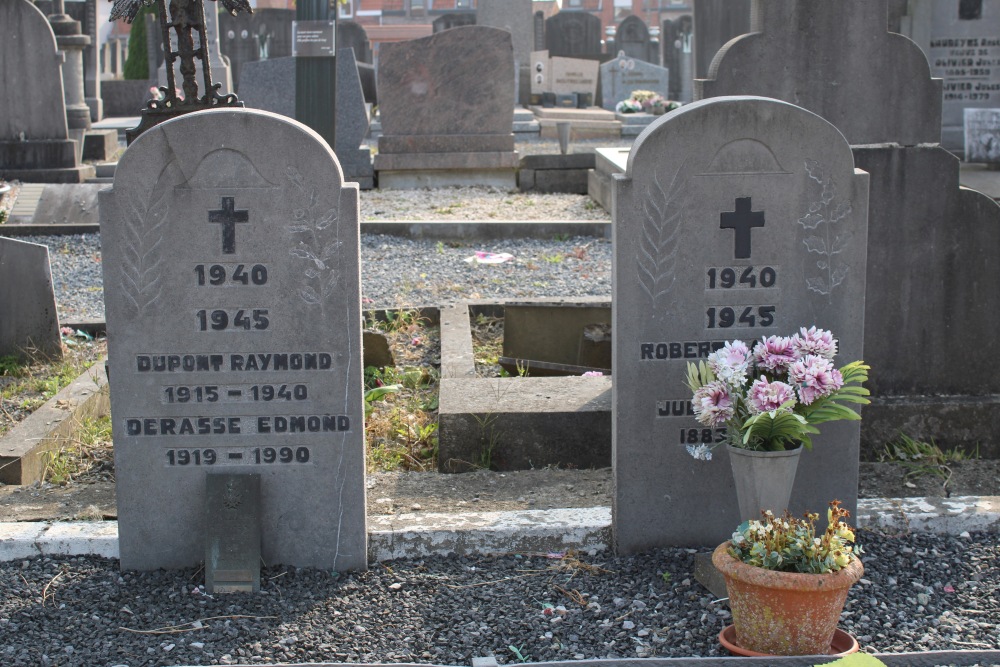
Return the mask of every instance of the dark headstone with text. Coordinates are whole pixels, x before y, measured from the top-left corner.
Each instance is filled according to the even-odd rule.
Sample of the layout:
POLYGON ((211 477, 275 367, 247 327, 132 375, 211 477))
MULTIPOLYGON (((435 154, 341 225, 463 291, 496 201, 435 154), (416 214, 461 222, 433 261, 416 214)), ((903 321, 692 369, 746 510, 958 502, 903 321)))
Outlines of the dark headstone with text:
MULTIPOLYGON (((752 341, 770 335, 788 336, 812 325, 833 331, 840 341, 839 365, 862 358, 867 244, 868 176, 855 170, 850 147, 836 128, 813 113, 783 102, 754 97, 729 97, 690 104, 661 118, 642 134, 632 149, 625 174, 615 175, 613 337, 614 395, 613 399, 614 471, 613 526, 617 548, 627 553, 663 546, 712 546, 729 537, 739 522, 736 494, 725 446, 716 447, 712 461, 693 460, 685 445, 720 442, 724 433, 703 427, 694 417, 685 381, 687 363, 702 360, 728 340, 752 341)), ((802 454, 791 500, 793 514, 822 509, 837 497, 853 512, 858 494, 859 429, 857 422, 825 423, 812 451, 802 454)))
POLYGON ((603 54, 601 22, 600 18, 587 12, 562 11, 546 19, 544 32, 546 49, 552 57, 583 58, 600 60, 603 54))
POLYGON ((100 207, 118 508, 120 559, 123 569, 177 568, 198 564, 205 555, 206 477, 211 474, 260 475, 261 554, 265 562, 343 570, 366 568, 366 541, 357 184, 345 183, 335 155, 313 131, 290 119, 257 110, 212 110, 168 121, 143 134, 122 156, 112 189, 100 192, 100 207))

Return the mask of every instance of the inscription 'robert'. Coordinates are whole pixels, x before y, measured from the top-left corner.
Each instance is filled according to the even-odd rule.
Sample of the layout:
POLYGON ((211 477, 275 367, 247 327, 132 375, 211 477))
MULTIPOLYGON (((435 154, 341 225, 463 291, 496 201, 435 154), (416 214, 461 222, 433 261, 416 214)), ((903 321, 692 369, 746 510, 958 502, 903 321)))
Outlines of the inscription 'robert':
POLYGON ((695 341, 693 342, 682 342, 640 343, 640 360, 647 360, 689 359, 706 358, 713 352, 723 347, 725 342, 719 341, 695 341))

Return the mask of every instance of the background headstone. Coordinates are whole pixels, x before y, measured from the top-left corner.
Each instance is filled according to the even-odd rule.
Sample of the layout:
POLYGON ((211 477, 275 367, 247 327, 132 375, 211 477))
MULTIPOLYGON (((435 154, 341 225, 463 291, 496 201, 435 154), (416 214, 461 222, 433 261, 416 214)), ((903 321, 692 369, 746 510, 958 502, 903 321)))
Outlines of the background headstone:
POLYGON ((296 89, 295 68, 295 58, 288 57, 243 62, 240 69, 239 96, 247 108, 254 108, 269 111, 291 117, 295 116, 295 93, 296 89))
POLYGON ((4 36, 0 41, 0 78, 4 90, 0 97, 0 178, 33 182, 55 182, 78 183, 94 175, 94 167, 79 165, 80 145, 69 137, 61 66, 63 58, 57 47, 55 36, 49 22, 39 9, 26 0, 6 0, 0 4, 0 25, 4 26, 4 36))
POLYGON ((378 76, 379 105, 382 134, 379 138, 375 166, 381 188, 392 179, 397 179, 395 187, 414 187, 412 181, 404 185, 397 177, 421 174, 421 178, 453 177, 460 179, 475 170, 484 175, 490 170, 504 184, 513 185, 513 170, 517 164, 512 127, 514 103, 514 64, 510 32, 501 29, 479 26, 466 26, 447 30, 416 40, 383 44, 380 50, 378 76))
POLYGON ((614 53, 624 52, 627 57, 659 65, 660 60, 658 44, 654 42, 650 36, 648 26, 640 17, 633 14, 626 17, 618 26, 614 41, 614 53))
POLYGON ((600 65, 597 61, 577 58, 551 57, 550 62, 550 90, 557 95, 566 95, 576 93, 584 93, 595 97, 597 89, 599 69, 600 65))
POLYGON ((471 12, 456 12, 442 15, 432 21, 432 29, 433 33, 437 33, 449 29, 460 27, 476 25, 476 14, 471 12))
POLYGON ((554 57, 601 59, 603 54, 601 21, 599 17, 586 12, 561 11, 545 20, 545 48, 554 57))
POLYGON ((617 102, 628 98, 633 90, 647 90, 656 92, 666 98, 669 96, 669 86, 670 74, 668 69, 620 54, 615 60, 600 65, 602 95, 604 108, 613 111, 617 102))
POLYGON ((991 437, 1000 422, 1000 406, 989 397, 1000 392, 1000 363, 975 355, 928 355, 926 349, 970 350, 981 346, 981 330, 1000 325, 1000 294, 981 280, 993 271, 1000 246, 1000 206, 980 192, 959 187, 959 161, 938 144, 941 115, 940 80, 931 78, 927 62, 911 40, 886 31, 886 0, 850 0, 818 4, 803 0, 768 0, 755 6, 757 32, 731 43, 718 63, 720 80, 704 82, 704 90, 720 95, 749 90, 797 102, 834 122, 853 145, 856 166, 870 173, 869 250, 865 356, 873 371, 868 384, 874 402, 863 409, 862 436, 867 452, 874 453, 903 429, 909 437, 932 439, 941 446, 975 446, 976 442, 991 437), (748 69, 745 58, 755 61, 748 69))
POLYGON ((964 122, 965 138, 965 161, 970 162, 993 164, 1000 164, 1000 109, 966 109, 964 122))
POLYGON ((710 65, 718 50, 731 39, 750 31, 750 9, 752 0, 693 0, 693 8, 694 36, 693 41, 695 78, 704 78, 708 76, 710 65))
POLYGON ((121 566, 129 570, 194 566, 205 556, 205 476, 213 472, 261 474, 262 556, 266 562, 344 571, 366 568, 366 540, 357 185, 344 183, 334 154, 313 131, 291 119, 250 109, 205 111, 172 119, 143 133, 122 156, 112 189, 100 192, 104 282, 108 333, 121 566))
POLYGON ((663 64, 672 74, 670 81, 669 99, 685 103, 692 101, 693 97, 694 62, 693 46, 694 30, 693 17, 689 15, 684 15, 675 20, 667 20, 662 23, 661 36, 661 43, 663 64))
POLYGON ((844 0, 834 3, 809 4, 798 0, 757 1, 753 6, 752 32, 728 43, 717 57, 717 69, 710 78, 695 81, 697 99, 722 95, 751 94, 791 101, 822 116, 838 127, 852 145, 892 142, 906 146, 939 142, 941 97, 940 81, 930 79, 927 62, 919 48, 908 38, 886 31, 886 0, 844 0), (826 76, 816 76, 816 63, 824 63, 826 76), (866 76, 874 63, 879 63, 877 76, 866 76), (802 40, 803 34, 816 36, 808 44, 802 40), (885 76, 886 71, 894 72, 896 76, 885 76))
POLYGON ((907 14, 901 20, 902 33, 914 39, 926 55, 931 67, 931 75, 943 79, 943 95, 941 144, 947 149, 959 153, 963 150, 963 109, 1000 107, 1000 0, 909 0, 907 14))
MULTIPOLYGON (((239 88, 243 65, 248 62, 286 57, 291 56, 291 26, 296 14, 291 9, 258 8, 251 14, 244 12, 234 16, 228 13, 219 14, 219 41, 221 54, 229 60, 233 83, 242 100, 242 92, 239 88)), ((341 34, 338 26, 338 39, 341 34)))
MULTIPOLYGON (((739 522, 736 496, 726 449, 720 445, 709 462, 694 460, 684 446, 717 439, 720 433, 702 427, 690 413, 691 392, 685 384, 687 362, 698 362, 724 341, 738 339, 748 342, 770 335, 790 335, 812 325, 831 330, 839 340, 838 366, 863 357, 868 175, 855 171, 850 148, 836 128, 814 114, 784 102, 760 98, 729 97, 690 104, 662 118, 635 142, 625 175, 616 175, 613 244, 615 250, 613 308, 614 346, 613 448, 614 470, 613 527, 617 549, 626 553, 667 545, 710 547, 728 538, 739 522), (726 266, 766 278, 770 285, 725 289, 710 278, 726 266), (723 215, 745 208, 762 216, 763 227, 723 229, 723 215), (825 218, 816 225, 806 217, 817 213, 825 218)), ((820 511, 835 497, 854 513, 858 494, 859 422, 825 423, 811 450, 802 454, 789 508, 796 516, 807 510, 820 511)))
POLYGON ((476 25, 507 29, 511 34, 518 85, 517 102, 523 105, 528 105, 530 93, 530 70, 531 53, 534 49, 534 29, 531 0, 478 0, 476 12, 476 25))
POLYGON ((61 342, 47 246, 0 237, 0 356, 27 357, 27 353, 37 351, 48 357, 60 358, 62 354, 61 342))

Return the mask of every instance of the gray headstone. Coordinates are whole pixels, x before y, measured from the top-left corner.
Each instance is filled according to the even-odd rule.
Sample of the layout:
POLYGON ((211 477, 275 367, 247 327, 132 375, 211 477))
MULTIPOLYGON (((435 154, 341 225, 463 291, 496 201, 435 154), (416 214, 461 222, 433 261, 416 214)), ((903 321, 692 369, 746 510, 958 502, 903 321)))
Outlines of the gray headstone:
POLYGON ((659 55, 656 51, 650 36, 648 26, 639 16, 632 14, 623 19, 618 26, 615 36, 615 52, 624 52, 627 57, 659 65, 659 55))
POLYGON ((705 78, 714 57, 721 47, 734 37, 747 33, 750 29, 750 10, 752 0, 693 0, 694 42, 693 41, 695 78, 705 78))
POLYGON ((57 224, 62 225, 99 224, 98 203, 98 191, 107 186, 103 184, 51 184, 44 187, 38 201, 31 223, 37 225, 57 224))
POLYGON ((673 21, 667 20, 662 23, 661 36, 661 43, 663 55, 663 65, 674 74, 670 80, 670 99, 685 103, 692 101, 693 97, 694 62, 693 46, 694 30, 693 18, 689 15, 684 15, 673 21))
POLYGON ((354 52, 351 48, 340 48, 337 56, 335 151, 344 173, 345 180, 360 183, 362 189, 371 189, 374 185, 373 181, 374 175, 370 148, 361 146, 369 131, 369 120, 354 52))
POLYGON ((21 358, 31 351, 36 350, 47 356, 61 358, 61 342, 47 246, 0 237, 0 356, 12 355, 21 358))
POLYGON ((964 113, 965 149, 965 161, 979 163, 1000 164, 1000 109, 966 109, 964 113))
POLYGON ((665 98, 669 97, 669 70, 619 53, 619 58, 600 65, 603 108, 614 111, 616 103, 628 98, 633 90, 649 90, 660 94, 665 98))
POLYGON ((248 109, 205 111, 170 120, 144 133, 121 157, 112 189, 100 192, 104 279, 110 367, 121 565, 125 569, 181 568, 200 562, 205 552, 205 476, 212 472, 261 474, 261 549, 265 562, 343 570, 366 568, 366 542, 357 185, 345 183, 333 153, 312 130, 288 118, 248 109))
POLYGON ((205 579, 207 594, 238 592, 258 592, 260 588, 261 544, 261 503, 259 474, 233 474, 218 473, 206 475, 205 579))
POLYGON ((907 146, 940 141, 941 81, 931 80, 926 58, 910 39, 887 31, 887 0, 848 0, 819 4, 805 0, 755 0, 751 33, 728 43, 716 58, 710 78, 695 81, 697 99, 723 95, 752 94, 791 101, 820 115, 838 127, 852 145, 892 142, 907 146), (816 76, 817 63, 823 63, 824 76, 816 76))
POLYGON ((603 53, 601 21, 599 17, 583 11, 561 11, 545 20, 545 49, 549 51, 551 56, 556 57, 599 59, 603 53))
POLYGON ((911 36, 922 48, 930 64, 932 76, 943 79, 943 103, 941 117, 941 144, 951 151, 961 151, 963 147, 963 111, 967 109, 1000 107, 1000 0, 976 0, 969 2, 958 0, 911 0, 908 6, 909 12, 905 20, 904 34, 911 36))
MULTIPOLYGON (((243 13, 233 16, 228 13, 219 13, 219 36, 221 52, 230 62, 233 81, 241 100, 243 91, 239 88, 242 77, 242 66, 250 62, 291 56, 291 24, 295 17, 295 10, 272 8, 256 8, 253 14, 243 13)), ((338 23, 338 45, 340 42, 340 27, 347 21, 338 23)))
POLYGON ((239 97, 246 107, 268 111, 290 117, 295 116, 295 100, 296 82, 295 59, 290 57, 244 62, 240 68, 239 97))
MULTIPOLYGON (((0 42, 0 79, 3 87, 0 93, 0 178, 33 182, 57 182, 78 183, 95 174, 92 166, 79 166, 80 144, 69 137, 62 71, 63 54, 58 48, 52 27, 39 9, 26 0, 6 0, 0 4, 0 22, 4 34, 0 42)), ((89 119, 89 110, 83 105, 83 116, 89 119)))
POLYGON ((0 61, 3 65, 3 78, 5 94, 0 95, 0 141, 11 141, 22 137, 35 140, 65 140, 68 135, 61 69, 62 57, 57 48, 54 34, 45 16, 32 4, 26 0, 8 0, 0 4, 0 22, 4 27, 5 36, 0 42, 0 61))
MULTIPOLYGON (((751 341, 767 335, 790 335, 810 325, 831 330, 840 342, 838 365, 863 357, 868 175, 855 171, 851 149, 837 129, 816 115, 784 102, 760 98, 728 97, 690 104, 652 124, 635 142, 625 174, 615 176, 614 240, 615 255, 613 307, 614 347, 613 449, 615 485, 613 527, 617 548, 627 553, 664 545, 709 546, 727 539, 740 520, 726 448, 718 447, 711 462, 693 460, 684 444, 720 437, 689 416, 690 392, 685 385, 686 362, 702 359, 728 339, 751 341), (757 277, 766 274, 767 286, 727 289, 710 278, 728 266, 757 277), (731 229, 732 214, 753 214, 752 228, 744 217, 731 229)), ((793 514, 820 510, 837 497, 853 512, 858 492, 859 429, 857 421, 825 423, 812 451, 802 455, 791 501, 793 514)))

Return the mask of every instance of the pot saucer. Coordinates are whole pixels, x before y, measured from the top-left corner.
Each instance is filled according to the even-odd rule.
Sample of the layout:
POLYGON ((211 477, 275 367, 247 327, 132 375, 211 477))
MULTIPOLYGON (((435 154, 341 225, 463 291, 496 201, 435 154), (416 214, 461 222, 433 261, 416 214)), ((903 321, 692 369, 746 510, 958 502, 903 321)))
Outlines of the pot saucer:
MULTIPOLYGON (((833 657, 842 657, 856 652, 860 649, 857 640, 847 632, 837 628, 834 633, 828 654, 833 657)), ((719 633, 718 638, 723 647, 729 651, 732 655, 750 657, 777 657, 772 655, 757 652, 743 648, 736 644, 736 635, 734 625, 728 625, 719 633)))

